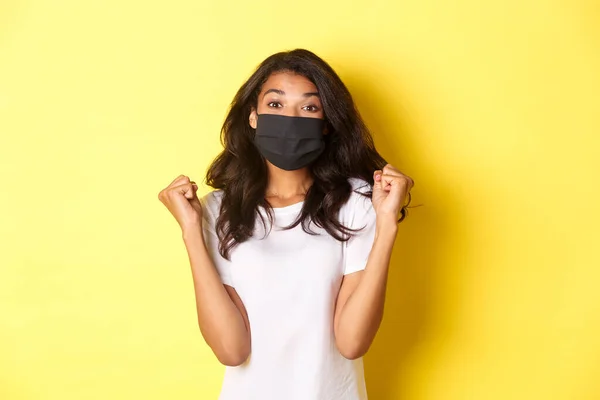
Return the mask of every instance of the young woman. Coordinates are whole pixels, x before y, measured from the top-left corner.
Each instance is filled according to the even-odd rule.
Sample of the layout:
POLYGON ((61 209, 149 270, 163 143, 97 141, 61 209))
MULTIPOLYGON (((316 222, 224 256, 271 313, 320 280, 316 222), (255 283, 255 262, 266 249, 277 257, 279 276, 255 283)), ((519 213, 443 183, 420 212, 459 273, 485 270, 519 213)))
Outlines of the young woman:
POLYGON ((379 155, 346 87, 327 63, 309 51, 299 49, 275 54, 266 59, 236 94, 222 129, 223 150, 207 171, 206 182, 215 190, 198 199, 196 182, 181 174, 159 194, 159 198, 180 224, 192 270, 199 326, 203 337, 221 363, 227 365, 220 400, 354 400, 367 399, 361 358, 372 343, 382 319, 389 262, 399 221, 403 220, 413 181, 388 163, 379 155))

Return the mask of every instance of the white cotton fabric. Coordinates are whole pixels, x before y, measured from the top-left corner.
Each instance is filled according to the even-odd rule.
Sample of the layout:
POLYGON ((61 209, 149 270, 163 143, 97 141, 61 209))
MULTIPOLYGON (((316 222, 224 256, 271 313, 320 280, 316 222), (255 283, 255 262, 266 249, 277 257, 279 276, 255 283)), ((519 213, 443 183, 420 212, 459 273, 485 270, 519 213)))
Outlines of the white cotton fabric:
MULTIPOLYGON (((203 229, 208 249, 223 283, 236 289, 247 310, 251 333, 251 355, 244 365, 226 368, 219 400, 367 400, 362 358, 352 361, 343 357, 336 347, 333 329, 334 307, 343 276, 364 269, 375 236, 375 215, 370 198, 354 192, 340 211, 339 220, 349 228, 365 228, 346 243, 338 241, 311 223, 311 228, 320 235, 309 235, 302 230, 301 224, 290 230, 279 229, 294 221, 303 206, 302 202, 274 210, 274 225, 266 238, 264 226, 257 217, 254 237, 232 249, 230 262, 218 253, 218 242, 214 227, 219 213, 222 192, 217 190, 209 193, 201 198, 204 218, 203 229)), ((352 177, 349 181, 355 190, 365 192, 371 189, 368 183, 352 177)))

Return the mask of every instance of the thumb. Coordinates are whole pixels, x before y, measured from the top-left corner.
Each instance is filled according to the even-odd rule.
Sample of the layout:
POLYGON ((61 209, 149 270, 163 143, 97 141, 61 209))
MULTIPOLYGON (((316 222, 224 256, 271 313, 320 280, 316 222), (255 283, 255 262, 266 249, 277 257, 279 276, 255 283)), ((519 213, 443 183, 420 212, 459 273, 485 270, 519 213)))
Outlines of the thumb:
POLYGON ((186 198, 190 200, 194 199, 196 196, 196 192, 198 188, 197 184, 195 182, 191 181, 191 182, 181 188, 181 192, 184 196, 186 198))
POLYGON ((382 171, 380 170, 376 170, 374 173, 374 181, 373 190, 374 192, 378 192, 383 190, 382 179, 382 171))

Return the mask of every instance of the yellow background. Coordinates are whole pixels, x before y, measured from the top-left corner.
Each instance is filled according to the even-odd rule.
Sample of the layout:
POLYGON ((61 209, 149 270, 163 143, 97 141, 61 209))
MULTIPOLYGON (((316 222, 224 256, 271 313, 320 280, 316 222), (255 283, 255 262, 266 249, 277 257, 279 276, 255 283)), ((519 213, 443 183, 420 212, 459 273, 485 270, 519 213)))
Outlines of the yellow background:
POLYGON ((201 338, 196 323, 191 276, 178 226, 156 196, 180 172, 200 181, 208 164, 220 149, 219 129, 234 93, 260 61, 278 50, 307 47, 328 60, 349 86, 385 157, 416 180, 413 204, 421 204, 401 226, 393 261, 384 326, 366 359, 367 379, 372 400, 600 399, 600 239, 599 184, 600 158, 600 8, 595 0, 520 1, 337 1, 321 2, 217 1, 101 1, 1 0, 0 11, 0 399, 216 399, 223 371, 201 338))

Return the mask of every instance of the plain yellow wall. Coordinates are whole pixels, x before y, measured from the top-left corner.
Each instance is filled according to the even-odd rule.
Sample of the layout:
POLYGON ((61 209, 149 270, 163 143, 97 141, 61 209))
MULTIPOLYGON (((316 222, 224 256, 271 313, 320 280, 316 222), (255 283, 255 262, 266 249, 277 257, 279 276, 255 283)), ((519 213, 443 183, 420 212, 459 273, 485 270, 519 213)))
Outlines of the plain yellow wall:
POLYGON ((582 400, 600 399, 600 258, 599 254, 600 88, 600 9, 594 0, 417 1, 322 2, 214 1, 102 1, 2 0, 0 10, 0 399, 216 399, 223 370, 201 339, 196 323, 191 275, 177 224, 156 198, 160 189, 182 172, 200 181, 208 164, 220 150, 219 129, 234 93, 261 60, 276 51, 298 47, 310 48, 330 62, 349 86, 385 158, 416 179, 412 204, 420 204, 400 228, 391 274, 384 325, 366 360, 368 386, 373 400, 555 399, 582 400))

